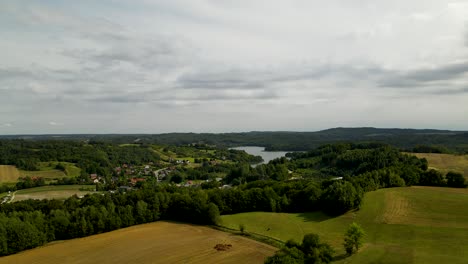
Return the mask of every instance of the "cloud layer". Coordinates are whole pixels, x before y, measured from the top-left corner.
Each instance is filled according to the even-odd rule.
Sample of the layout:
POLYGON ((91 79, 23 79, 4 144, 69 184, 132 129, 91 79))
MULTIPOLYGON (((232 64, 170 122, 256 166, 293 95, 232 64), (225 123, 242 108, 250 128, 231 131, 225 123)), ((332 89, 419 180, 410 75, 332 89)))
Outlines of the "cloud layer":
POLYGON ((293 1, 283 4, 266 1, 236 2, 202 0, 186 1, 76 1, 33 3, 26 4, 8 0, 0 2, 0 30, 3 34, 0 48, 0 134, 25 133, 154 133, 175 131, 218 132, 257 130, 316 130, 336 126, 423 127, 451 129, 468 129, 466 119, 468 112, 468 6, 464 1, 424 0, 404 1, 361 1, 350 3, 339 1, 293 1))

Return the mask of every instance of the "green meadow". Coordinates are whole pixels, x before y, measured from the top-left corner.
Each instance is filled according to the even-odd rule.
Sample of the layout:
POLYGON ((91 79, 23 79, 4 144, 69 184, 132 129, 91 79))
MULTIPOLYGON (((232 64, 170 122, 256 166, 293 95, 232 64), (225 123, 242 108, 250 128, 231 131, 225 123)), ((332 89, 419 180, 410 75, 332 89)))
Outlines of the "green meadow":
POLYGON ((288 213, 276 213, 256 212, 222 216, 222 225, 228 228, 239 229, 240 224, 244 224, 246 232, 260 234, 284 241, 292 239, 300 242, 304 234, 311 233, 318 233, 323 240, 331 244, 336 250, 336 263, 467 263, 468 253, 468 190, 436 187, 406 187, 400 188, 383 189, 366 194, 362 206, 359 210, 336 217, 330 217, 320 212, 292 214, 288 213), (364 247, 357 254, 347 258, 342 245, 344 233, 348 225, 354 221, 362 226, 366 232, 364 247))
POLYGON ((18 201, 30 199, 36 199, 40 200, 45 199, 65 199, 69 197, 74 195, 83 196, 87 194, 92 193, 96 190, 94 185, 58 185, 56 186, 45 186, 27 189, 19 190, 15 192, 13 201, 18 201))

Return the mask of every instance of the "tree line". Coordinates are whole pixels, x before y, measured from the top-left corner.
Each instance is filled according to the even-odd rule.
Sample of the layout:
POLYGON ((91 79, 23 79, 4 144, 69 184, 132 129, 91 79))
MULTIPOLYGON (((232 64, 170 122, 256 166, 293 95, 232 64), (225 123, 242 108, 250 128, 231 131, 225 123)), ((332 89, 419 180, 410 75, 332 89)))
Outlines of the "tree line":
MULTIPOLYGON (((310 232, 303 237, 302 243, 298 243, 293 240, 288 240, 283 247, 272 256, 267 258, 264 263, 267 264, 314 264, 329 263, 333 261, 334 249, 328 244, 321 241, 319 235, 310 232)), ((343 245, 348 256, 349 256, 357 252, 362 245, 365 232, 359 225, 353 222, 348 228, 344 236, 344 240, 343 245)))

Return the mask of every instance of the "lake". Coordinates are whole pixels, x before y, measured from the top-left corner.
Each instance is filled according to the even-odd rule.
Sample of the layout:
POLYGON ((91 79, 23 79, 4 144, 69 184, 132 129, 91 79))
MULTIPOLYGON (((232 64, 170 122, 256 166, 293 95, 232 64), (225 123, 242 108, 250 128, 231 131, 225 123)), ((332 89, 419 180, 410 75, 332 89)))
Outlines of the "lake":
POLYGON ((267 163, 272 160, 277 158, 284 157, 287 152, 281 151, 265 151, 265 147, 247 146, 243 146, 239 147, 235 147, 231 149, 242 150, 250 154, 256 156, 260 156, 263 158, 264 162, 261 163, 267 163))

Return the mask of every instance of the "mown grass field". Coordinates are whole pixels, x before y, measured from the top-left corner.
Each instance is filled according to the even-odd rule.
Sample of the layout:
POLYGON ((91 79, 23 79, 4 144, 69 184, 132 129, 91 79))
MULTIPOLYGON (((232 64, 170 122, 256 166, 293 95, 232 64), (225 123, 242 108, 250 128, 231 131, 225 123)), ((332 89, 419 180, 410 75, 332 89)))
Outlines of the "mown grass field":
POLYGON ((8 183, 17 182, 18 178, 20 177, 20 173, 18 169, 14 166, 8 165, 0 165, 0 183, 8 183))
POLYGON ((45 186, 27 189, 20 190, 16 191, 14 197, 13 202, 18 201, 30 199, 65 199, 76 194, 76 195, 80 196, 81 195, 85 195, 93 192, 89 190, 95 190, 95 185, 59 185, 57 186, 45 186), (87 189, 87 191, 80 191, 81 187, 87 189))
POLYGON ((305 233, 317 233, 337 250, 336 256, 340 259, 335 263, 467 263, 468 255, 468 189, 459 189, 428 187, 407 187, 401 188, 384 189, 366 194, 361 209, 332 219, 321 213, 288 214, 282 213, 246 213, 234 215, 222 216, 223 225, 229 228, 238 229, 239 224, 244 224, 247 232, 252 232, 268 236, 285 241, 289 239, 301 240, 305 233), (366 232, 365 244, 362 250, 356 255, 344 259, 344 252, 342 245, 343 235, 348 225, 354 221, 360 223, 366 232))
POLYGON ((64 178, 68 176, 62 171, 58 170, 51 170, 45 171, 47 170, 41 171, 28 171, 20 170, 21 177, 40 177, 45 179, 49 179, 64 178))
POLYGON ((453 171, 458 172, 464 174, 465 178, 468 178, 468 155, 454 155, 448 154, 426 153, 408 153, 416 156, 419 158, 426 158, 428 162, 430 168, 433 168, 438 170, 445 174, 449 171, 453 171))
POLYGON ((215 230, 207 227, 167 222, 157 222, 132 227, 79 239, 53 243, 43 247, 30 250, 14 255, 0 258, 0 264, 13 263, 57 264, 66 263, 70 264, 87 263, 110 263, 114 264, 135 263, 229 263, 237 264, 242 263, 262 263, 267 256, 274 254, 276 248, 239 236, 215 230), (217 251, 214 247, 218 244, 229 244, 233 246, 227 251, 217 251))
POLYGON ((39 171, 48 171, 55 170, 55 166, 60 163, 61 164, 65 167, 64 173, 65 171, 66 176, 71 177, 77 177, 80 175, 81 169, 77 167, 74 163, 64 162, 40 162, 38 163, 39 167, 39 171))
POLYGON ((20 170, 21 177, 27 177, 25 176, 34 177, 40 177, 50 180, 59 178, 70 177, 77 177, 80 175, 81 169, 75 166, 75 164, 66 162, 60 162, 65 167, 65 171, 55 169, 55 167, 59 162, 38 162, 39 171, 28 171, 20 170))

